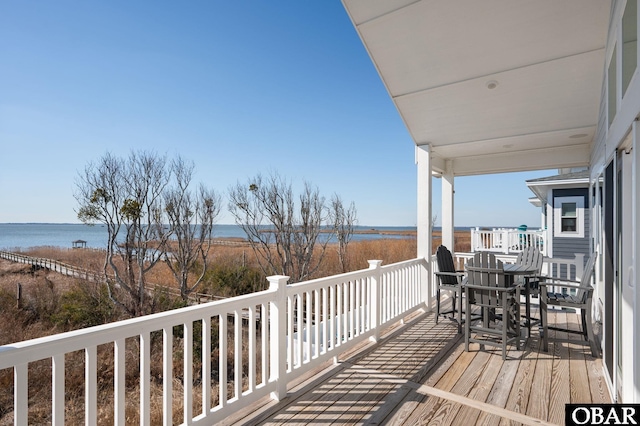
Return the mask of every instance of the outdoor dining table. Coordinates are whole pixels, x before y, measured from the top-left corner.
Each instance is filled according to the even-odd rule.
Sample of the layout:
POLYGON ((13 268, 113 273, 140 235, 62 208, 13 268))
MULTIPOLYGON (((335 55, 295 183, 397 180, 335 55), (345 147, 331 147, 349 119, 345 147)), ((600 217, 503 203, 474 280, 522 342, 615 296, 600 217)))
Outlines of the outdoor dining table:
POLYGON ((524 287, 523 285, 525 300, 525 321, 529 337, 531 333, 531 319, 529 291, 529 277, 538 274, 538 270, 530 265, 510 264, 505 263, 503 266, 505 276, 509 277, 510 285, 514 285, 516 275, 517 276, 524 276, 524 287))

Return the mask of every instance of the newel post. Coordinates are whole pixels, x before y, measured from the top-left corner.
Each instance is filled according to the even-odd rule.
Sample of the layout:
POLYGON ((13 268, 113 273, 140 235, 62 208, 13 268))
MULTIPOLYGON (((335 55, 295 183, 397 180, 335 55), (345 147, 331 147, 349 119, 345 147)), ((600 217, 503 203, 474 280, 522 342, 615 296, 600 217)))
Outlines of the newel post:
POLYGON ((277 276, 266 277, 270 284, 269 290, 275 291, 274 299, 270 302, 270 359, 270 382, 276 381, 276 390, 270 394, 273 399, 279 401, 285 397, 287 392, 286 371, 287 350, 286 333, 286 312, 287 304, 286 287, 289 276, 275 275, 277 276))
POLYGON ((370 327, 374 329, 374 334, 370 339, 375 342, 378 342, 380 337, 381 313, 381 268, 382 260, 368 260, 369 268, 371 271, 371 297, 370 320, 370 327))

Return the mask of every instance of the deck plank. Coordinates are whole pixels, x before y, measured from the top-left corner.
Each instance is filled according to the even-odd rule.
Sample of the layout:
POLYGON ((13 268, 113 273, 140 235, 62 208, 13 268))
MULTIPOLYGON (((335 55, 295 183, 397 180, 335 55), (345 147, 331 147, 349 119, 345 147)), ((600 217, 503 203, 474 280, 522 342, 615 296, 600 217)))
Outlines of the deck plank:
MULTIPOLYGON (((591 392, 588 377, 588 372, 586 364, 586 352, 590 350, 590 346, 581 343, 586 341, 579 335, 573 334, 569 336, 571 340, 577 342, 568 344, 569 356, 570 386, 571 391, 570 396, 571 403, 583 403, 591 401, 591 392)), ((580 331, 582 326, 578 323, 582 322, 579 314, 567 315, 568 319, 567 323, 570 330, 580 331)))
MULTIPOLYGON (((451 389, 453 393, 464 396, 468 396, 477 385, 478 381, 484 372, 484 370, 491 356, 488 352, 479 351, 476 355, 457 382, 451 389)), ((433 417, 437 419, 441 419, 444 424, 451 424, 458 416, 460 409, 464 406, 448 401, 441 404, 433 417)))
MULTIPOLYGON (((515 349, 511 349, 508 354, 510 362, 505 362, 500 359, 502 363, 502 367, 485 402, 503 409, 506 405, 511 392, 520 363, 512 360, 523 353, 515 349)), ((478 424, 495 425, 500 422, 501 417, 491 413, 483 412, 478 419, 478 424)))
MULTIPOLYGON (((406 424, 410 424, 409 419, 414 411, 428 398, 434 398, 426 395, 412 391, 406 393, 406 398, 401 406, 386 423, 388 426, 397 426, 406 424)), ((464 352, 464 346, 459 337, 454 341, 458 342, 454 347, 449 356, 441 360, 437 366, 433 370, 431 374, 424 380, 424 384, 431 386, 435 385, 464 352)))
POLYGON ((531 350, 537 350, 537 359, 533 382, 528 405, 527 414, 531 416, 544 420, 548 420, 548 413, 552 371, 553 365, 553 354, 546 352, 542 349, 542 345, 541 338, 531 338, 531 350))
MULTIPOLYGON (((442 390, 449 391, 454 387, 469 365, 475 357, 476 352, 463 352, 456 361, 445 373, 438 381, 434 387, 442 390)), ((440 398, 427 398, 414 412, 408 420, 408 424, 428 424, 435 414, 444 400, 440 398)))
MULTIPOLYGON (((570 403, 570 388, 569 365, 568 361, 569 355, 567 345, 568 344, 560 341, 549 341, 549 350, 553 351, 554 357, 551 378, 550 399, 548 421, 557 424, 564 424, 564 415, 565 405, 570 403)), ((566 327, 567 322, 566 315, 554 311, 554 313, 549 312, 549 324, 556 324, 560 327, 566 327)), ((559 339, 565 339, 568 337, 566 332, 553 331, 549 330, 550 336, 559 339)))
MULTIPOLYGON (((537 361, 537 353, 528 349, 522 352, 517 371, 506 403, 505 408, 511 411, 518 413, 526 414, 537 361)), ((508 425, 516 424, 507 419, 503 419, 499 424, 508 425)), ((517 363, 517 360, 509 360, 512 362, 517 363)))
MULTIPOLYGON (((473 389, 469 392, 468 396, 479 401, 486 402, 490 394, 504 364, 504 362, 501 358, 497 359, 494 357, 491 361, 487 360, 486 365, 481 375, 473 389)), ((460 412, 458 413, 457 420, 460 424, 471 425, 476 424, 480 416, 483 412, 466 406, 461 408, 460 412)))

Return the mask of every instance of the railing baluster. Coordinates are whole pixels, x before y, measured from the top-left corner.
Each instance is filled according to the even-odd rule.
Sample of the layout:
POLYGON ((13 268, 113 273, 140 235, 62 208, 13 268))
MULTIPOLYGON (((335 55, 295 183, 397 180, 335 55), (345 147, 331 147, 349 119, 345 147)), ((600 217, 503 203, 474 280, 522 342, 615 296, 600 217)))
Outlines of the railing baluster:
POLYGON ((312 326, 311 307, 312 309, 311 292, 305 292, 306 306, 305 322, 306 322, 304 329, 305 343, 306 358, 300 364, 302 365, 304 361, 308 362, 312 359, 311 352, 311 341, 312 337, 311 332, 312 326))
POLYGON ((269 372, 268 368, 269 364, 269 350, 268 352, 270 338, 267 327, 269 315, 267 311, 269 305, 261 304, 260 322, 261 324, 261 343, 262 351, 261 358, 262 362, 261 379, 261 384, 265 384, 268 383, 269 372))
POLYGON ((114 341, 114 424, 117 426, 125 426, 125 342, 125 338, 114 341))
POLYGON ((211 335, 211 317, 207 315, 202 320, 202 381, 202 414, 207 415, 211 408, 211 346, 212 342, 211 335))
POLYGON ((21 364, 14 366, 14 425, 25 426, 28 424, 28 364, 21 364))
POLYGON ((184 336, 183 341, 183 420, 185 424, 188 424, 191 420, 193 416, 193 391, 192 393, 193 384, 193 321, 189 320, 183 324, 183 332, 184 336))
POLYGON ((219 360, 219 406, 224 408, 227 404, 227 358, 228 344, 227 321, 227 315, 224 313, 219 316, 219 360))
POLYGON ((150 425, 150 348, 151 344, 150 331, 140 334, 140 374, 139 378, 140 382, 140 421, 141 425, 150 425))
POLYGON ((172 410, 173 398, 172 396, 173 390, 172 386, 173 382, 173 326, 168 326, 163 328, 163 425, 168 426, 173 424, 173 415, 172 410))
POLYGON ((331 285, 329 289, 330 289, 330 297, 329 301, 330 305, 330 314, 328 319, 330 332, 328 336, 329 349, 333 350, 337 344, 335 343, 336 337, 336 319, 337 321, 336 312, 336 289, 335 285, 331 285))
POLYGON ((256 386, 256 326, 255 322, 256 318, 255 311, 255 306, 251 305, 253 306, 249 306, 249 315, 248 322, 249 320, 248 347, 248 363, 249 361, 248 370, 248 380, 249 378, 248 391, 253 392, 256 386))
POLYGON ((294 305, 295 299, 288 295, 287 300, 287 331, 286 336, 287 346, 287 366, 286 371, 288 372, 293 370, 294 350, 294 305))
POLYGON ((314 339, 315 343, 314 350, 314 358, 318 357, 320 353, 320 335, 321 319, 320 294, 321 290, 318 289, 313 291, 314 297, 315 323, 314 332, 315 330, 314 339))
POLYGON ((336 310, 337 322, 336 327, 337 331, 336 340, 336 347, 340 347, 342 343, 343 327, 343 316, 342 312, 343 310, 342 306, 343 284, 338 284, 336 291, 336 310))
POLYGON ((342 338, 343 343, 348 342, 349 338, 349 297, 349 293, 350 283, 346 282, 343 286, 343 340, 342 338))
POLYGON ((303 360, 303 349, 304 331, 304 327, 303 320, 305 313, 303 303, 303 297, 302 293, 297 293, 295 297, 297 302, 297 311, 296 309, 297 317, 296 316, 297 324, 297 334, 298 338, 297 343, 298 355, 295 361, 298 367, 302 366, 303 360))
POLYGON ((234 381, 235 397, 239 399, 242 394, 242 327, 241 329, 242 321, 241 311, 235 309, 234 314, 234 381))
POLYGON ((85 424, 89 425, 93 425, 97 423, 97 347, 95 345, 85 348, 85 424))
POLYGON ((349 318, 348 335, 351 340, 355 335, 355 282, 357 280, 352 280, 348 282, 349 292, 349 318))
POLYGON ((53 356, 52 359, 52 425, 60 424, 64 424, 65 418, 65 354, 61 353, 53 356))

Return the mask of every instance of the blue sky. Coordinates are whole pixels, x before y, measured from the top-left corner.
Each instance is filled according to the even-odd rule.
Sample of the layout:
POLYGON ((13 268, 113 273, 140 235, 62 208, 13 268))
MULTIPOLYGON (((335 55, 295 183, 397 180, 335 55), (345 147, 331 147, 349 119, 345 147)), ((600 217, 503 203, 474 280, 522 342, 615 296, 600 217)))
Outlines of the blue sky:
MULTIPOLYGON (((77 222, 73 192, 79 170, 108 151, 125 157, 132 150, 150 150, 170 156, 178 154, 196 163, 196 179, 224 194, 231 185, 274 170, 296 183, 306 180, 318 186, 327 197, 336 192, 346 201, 355 201, 361 225, 416 225, 416 172, 413 143, 339 0, 296 2, 272 1, 102 1, 79 1, 21 2, 11 0, 0 2, 0 222, 77 222)), ((540 213, 526 201, 531 194, 523 180, 553 174, 548 172, 456 178, 456 226, 539 226, 540 213), (500 188, 488 195, 486 188, 500 188)), ((435 179, 434 210, 440 209, 440 181, 435 179)), ((225 208, 219 223, 233 223, 225 208)))

